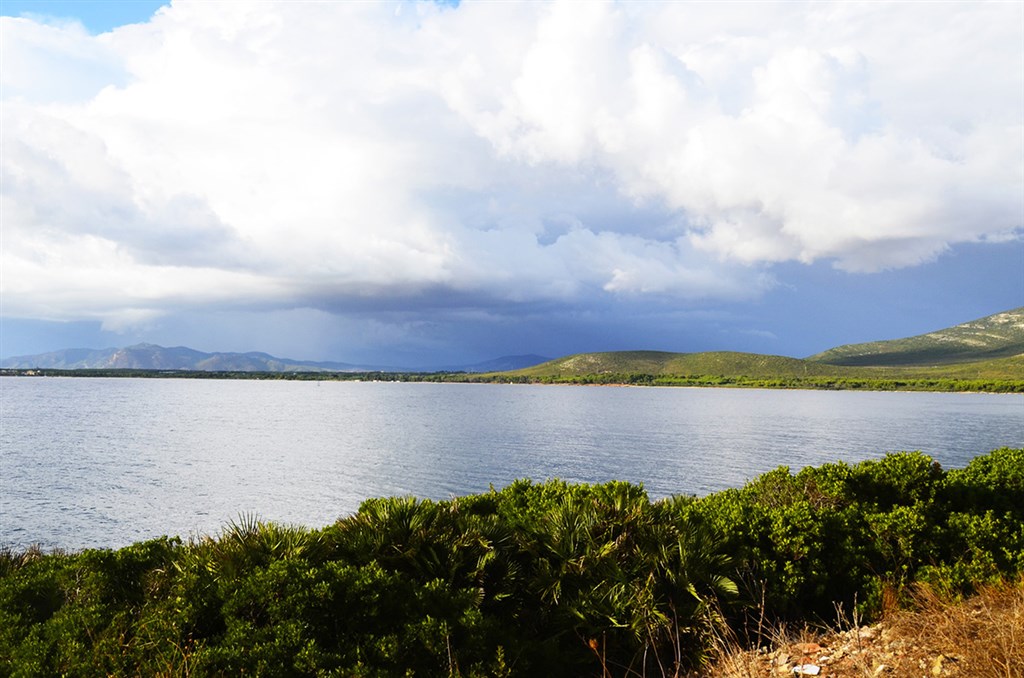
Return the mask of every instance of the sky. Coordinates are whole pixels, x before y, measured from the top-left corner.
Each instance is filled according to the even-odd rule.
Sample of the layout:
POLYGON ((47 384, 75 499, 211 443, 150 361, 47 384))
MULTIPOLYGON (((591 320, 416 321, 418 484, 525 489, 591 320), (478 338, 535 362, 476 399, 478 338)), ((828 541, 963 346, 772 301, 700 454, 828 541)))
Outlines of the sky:
POLYGON ((550 357, 603 350, 737 350, 803 357, 836 345, 915 335, 1024 305, 1024 2, 933 2, 272 2, 1 2, 0 13, 0 358, 75 347, 100 348, 146 342, 211 351, 265 351, 282 357, 425 368, 531 353, 550 357))

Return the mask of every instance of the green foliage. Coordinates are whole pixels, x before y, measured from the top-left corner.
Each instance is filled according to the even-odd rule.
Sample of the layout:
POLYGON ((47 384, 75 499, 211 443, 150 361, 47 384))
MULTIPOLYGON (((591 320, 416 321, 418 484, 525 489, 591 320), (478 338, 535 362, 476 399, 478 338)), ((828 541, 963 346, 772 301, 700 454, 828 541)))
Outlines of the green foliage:
POLYGON ((940 536, 937 562, 921 576, 942 588, 960 591, 969 590, 974 584, 998 579, 1007 573, 1014 574, 1024 573, 1024 449, 1002 448, 972 460, 966 468, 951 471, 944 477, 938 492, 939 501, 948 512, 946 526, 940 536))
POLYGON ((116 551, 88 550, 72 556, 60 554, 26 559, 4 573, 0 593, 0 665, 20 666, 24 675, 105 675, 130 673, 137 642, 139 613, 147 596, 162 595, 164 577, 179 545, 177 540, 162 539, 138 544, 116 551))
POLYGON ((371 499, 355 514, 319 531, 240 518, 217 536, 187 543, 164 538, 113 551, 91 550, 76 554, 0 551, 0 676, 215 675, 393 675, 663 674, 700 667, 718 625, 755 633, 750 618, 829 619, 838 605, 870 615, 879 609, 883 589, 898 591, 919 580, 962 593, 983 582, 1024 574, 1024 449, 1000 449, 975 459, 966 468, 945 472, 925 454, 901 453, 854 465, 836 463, 792 473, 784 467, 765 474, 743 487, 703 497, 650 501, 641 486, 618 482, 588 485, 520 480, 501 490, 440 502, 403 498, 371 499))

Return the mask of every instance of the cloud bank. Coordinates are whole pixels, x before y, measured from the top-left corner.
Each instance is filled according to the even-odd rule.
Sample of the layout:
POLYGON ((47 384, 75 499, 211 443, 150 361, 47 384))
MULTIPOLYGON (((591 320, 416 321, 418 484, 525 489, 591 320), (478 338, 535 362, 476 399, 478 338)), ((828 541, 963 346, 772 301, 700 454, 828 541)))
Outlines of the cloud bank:
POLYGON ((574 307, 642 299, 687 303, 755 298, 773 285, 774 263, 827 261, 850 272, 868 273, 929 262, 957 243, 1020 239, 1024 218, 1024 6, 1018 3, 463 3, 457 7, 429 3, 174 2, 143 23, 92 36, 79 25, 1 17, 3 107, 0 208, 5 315, 58 320, 98 319, 114 329, 192 308, 341 311, 367 308, 473 310, 550 304, 574 307))

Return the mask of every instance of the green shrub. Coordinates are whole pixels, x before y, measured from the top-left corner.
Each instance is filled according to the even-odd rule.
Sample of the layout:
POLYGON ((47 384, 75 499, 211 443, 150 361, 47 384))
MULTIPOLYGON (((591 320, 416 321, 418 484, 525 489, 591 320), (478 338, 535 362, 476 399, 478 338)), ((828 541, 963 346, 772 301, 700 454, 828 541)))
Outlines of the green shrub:
POLYGON ((177 539, 158 539, 114 551, 90 550, 75 554, 0 551, 0 676, 215 675, 481 675, 668 673, 700 666, 717 625, 731 623, 741 631, 745 619, 771 617, 815 622, 856 604, 865 615, 880 610, 882 592, 924 580, 952 592, 967 592, 981 583, 1024 574, 1024 450, 1001 449, 975 459, 964 469, 945 472, 927 456, 913 451, 853 465, 837 463, 791 473, 785 467, 768 472, 742 487, 699 498, 681 497, 651 503, 642 487, 618 481, 599 485, 517 481, 502 490, 440 502, 393 497, 366 501, 357 513, 321 530, 282 526, 243 517, 216 536, 184 545, 177 539))

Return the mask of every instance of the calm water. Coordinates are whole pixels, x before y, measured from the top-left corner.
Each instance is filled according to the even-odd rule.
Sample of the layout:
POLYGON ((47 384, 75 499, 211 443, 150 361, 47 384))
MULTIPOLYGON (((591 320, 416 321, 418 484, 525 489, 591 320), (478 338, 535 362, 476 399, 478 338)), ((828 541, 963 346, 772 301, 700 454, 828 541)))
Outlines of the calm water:
POLYGON ((840 392, 716 389, 140 379, 0 378, 0 545, 59 547, 118 546, 154 536, 214 534, 240 513, 255 513, 264 519, 319 527, 352 512, 366 497, 410 494, 438 499, 499 488, 520 477, 593 482, 621 479, 643 483, 653 498, 682 493, 702 494, 733 486, 782 464, 794 469, 836 460, 859 461, 897 450, 925 450, 948 468, 963 466, 974 456, 1002 446, 1024 447, 1024 397, 1017 395, 840 392))

